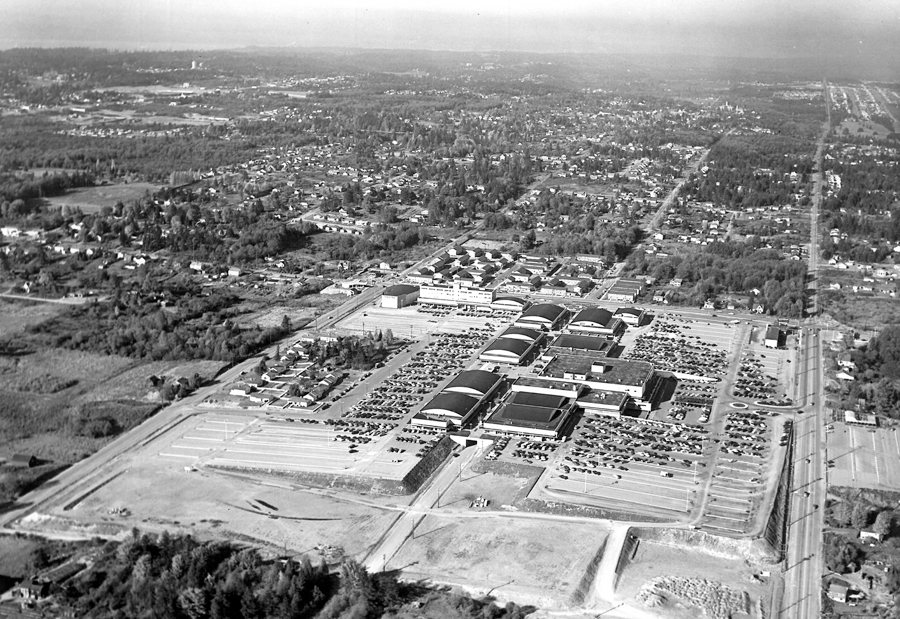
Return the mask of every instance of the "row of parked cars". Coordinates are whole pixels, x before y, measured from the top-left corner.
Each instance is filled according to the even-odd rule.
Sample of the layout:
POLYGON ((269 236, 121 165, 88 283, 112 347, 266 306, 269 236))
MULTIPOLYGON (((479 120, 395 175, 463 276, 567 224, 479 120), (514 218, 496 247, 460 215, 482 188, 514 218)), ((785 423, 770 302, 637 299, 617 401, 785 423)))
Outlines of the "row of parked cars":
POLYGON ((723 350, 719 350, 717 344, 705 342, 698 336, 688 336, 678 333, 661 333, 656 326, 653 331, 638 336, 625 358, 652 362, 657 369, 714 378, 719 378, 725 374, 727 366, 727 353, 723 350))
POLYGON ((741 361, 733 389, 733 393, 736 397, 753 398, 759 400, 764 400, 772 397, 776 394, 777 386, 776 378, 763 372, 761 362, 755 359, 751 353, 747 353, 741 361))
POLYGON ((687 456, 700 456, 709 446, 707 430, 701 426, 689 424, 675 424, 645 419, 599 417, 585 419, 570 448, 558 467, 565 473, 581 468, 592 470, 601 468, 627 470, 630 464, 637 463, 652 465, 682 465, 688 467, 705 464, 687 456))

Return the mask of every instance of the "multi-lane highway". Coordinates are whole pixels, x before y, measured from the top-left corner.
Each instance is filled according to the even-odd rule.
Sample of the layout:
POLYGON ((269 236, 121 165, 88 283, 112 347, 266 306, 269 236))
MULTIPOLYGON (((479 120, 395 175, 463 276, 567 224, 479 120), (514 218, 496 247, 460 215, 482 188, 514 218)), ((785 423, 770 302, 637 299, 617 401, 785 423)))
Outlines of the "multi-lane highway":
POLYGON ((815 327, 804 327, 801 336, 802 359, 799 365, 799 390, 805 401, 794 427, 793 474, 789 507, 788 551, 785 562, 785 590, 781 617, 802 619, 819 616, 821 577, 823 572, 822 533, 826 492, 824 452, 825 448, 821 401, 822 373, 822 359, 820 341, 815 327))
MULTIPOLYGON (((826 422, 823 395, 823 355, 817 325, 818 307, 818 262, 819 244, 818 217, 823 195, 824 172, 823 165, 824 142, 830 127, 830 117, 819 140, 816 153, 813 195, 810 218, 811 234, 809 254, 808 319, 801 331, 799 348, 802 356, 797 366, 798 393, 802 403, 802 411, 795 423, 793 479, 789 510, 788 548, 785 564, 785 586, 780 615, 783 619, 792 618, 803 619, 820 616, 821 580, 824 566, 822 537, 826 491, 826 473, 824 427, 826 422)), ((831 108, 827 81, 824 85, 826 105, 831 108)))

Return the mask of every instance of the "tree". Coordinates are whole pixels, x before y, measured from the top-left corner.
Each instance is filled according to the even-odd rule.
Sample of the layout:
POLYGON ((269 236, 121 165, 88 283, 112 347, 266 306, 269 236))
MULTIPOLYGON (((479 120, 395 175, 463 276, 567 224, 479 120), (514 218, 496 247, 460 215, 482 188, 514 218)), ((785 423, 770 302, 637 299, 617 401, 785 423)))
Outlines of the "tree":
POLYGON ((874 532, 883 539, 887 538, 890 534, 893 513, 892 510, 884 510, 879 512, 875 520, 873 527, 874 532))
POLYGON ((863 529, 867 527, 869 522, 869 510, 867 505, 863 501, 858 501, 854 506, 851 518, 851 523, 854 528, 859 529, 863 529))
POLYGON ((266 373, 268 369, 265 358, 261 358, 255 369, 256 374, 261 375, 266 373))
POLYGON ((528 251, 534 248, 536 241, 536 235, 533 229, 529 229, 521 238, 520 243, 520 247, 522 251, 528 251))
POLYGON ((852 516, 854 509, 854 503, 845 499, 839 504, 834 512, 838 525, 842 527, 846 527, 850 525, 852 521, 852 516))
POLYGON ((832 535, 825 545, 825 558, 826 566, 831 570, 838 573, 845 573, 850 565, 854 563, 858 563, 861 553, 858 547, 841 535, 832 535))

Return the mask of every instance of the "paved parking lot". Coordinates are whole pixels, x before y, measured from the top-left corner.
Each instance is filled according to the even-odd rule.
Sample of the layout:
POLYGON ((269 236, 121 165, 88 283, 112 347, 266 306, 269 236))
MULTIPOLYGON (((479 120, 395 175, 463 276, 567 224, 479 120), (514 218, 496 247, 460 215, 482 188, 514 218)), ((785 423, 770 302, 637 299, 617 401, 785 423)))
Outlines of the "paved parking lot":
POLYGON ((160 456, 181 461, 185 466, 197 464, 335 473, 371 474, 367 469, 388 440, 386 428, 351 426, 339 420, 327 423, 315 420, 292 418, 293 422, 285 420, 269 420, 252 417, 229 416, 210 416, 199 418, 185 429, 184 433, 160 451, 160 456))
POLYGON ((834 431, 827 433, 827 458, 835 464, 827 470, 828 483, 832 485, 867 488, 895 489, 900 486, 900 432, 887 428, 872 429, 835 423, 834 431))
POLYGON ((186 422, 185 430, 160 451, 160 456, 185 466, 199 464, 370 476, 399 480, 432 448, 443 434, 435 430, 410 427, 407 423, 414 413, 462 369, 476 362, 478 352, 497 332, 508 324, 510 316, 497 316, 462 310, 404 308, 402 317, 395 311, 371 307, 347 320, 362 331, 364 319, 366 330, 390 328, 398 338, 411 332, 422 337, 386 365, 364 375, 335 396, 339 401, 325 403, 326 409, 312 410, 296 409, 270 410, 268 418, 255 414, 213 414, 196 417, 186 422), (381 321, 380 314, 390 316, 393 321, 381 321))
MULTIPOLYGON (((644 419, 591 416, 582 418, 572 437, 548 461, 548 469, 539 482, 538 492, 575 502, 633 509, 639 505, 647 513, 683 515, 693 510, 700 482, 706 475, 706 460, 713 449, 703 426, 660 422, 644 419)), ((521 446, 515 443, 506 449, 514 457, 521 446)))
POLYGON ((728 368, 729 354, 735 339, 735 330, 733 325, 683 318, 675 314, 665 314, 656 317, 648 327, 637 330, 633 338, 623 338, 622 343, 625 348, 622 358, 650 361, 659 370, 672 372, 676 374, 712 380, 724 377, 728 368))
POLYGON ((779 461, 772 443, 772 437, 777 425, 769 414, 764 411, 736 408, 722 410, 724 421, 722 432, 716 435, 719 449, 701 522, 703 527, 722 534, 733 535, 749 533, 757 523, 755 517, 768 489, 773 482, 779 461))

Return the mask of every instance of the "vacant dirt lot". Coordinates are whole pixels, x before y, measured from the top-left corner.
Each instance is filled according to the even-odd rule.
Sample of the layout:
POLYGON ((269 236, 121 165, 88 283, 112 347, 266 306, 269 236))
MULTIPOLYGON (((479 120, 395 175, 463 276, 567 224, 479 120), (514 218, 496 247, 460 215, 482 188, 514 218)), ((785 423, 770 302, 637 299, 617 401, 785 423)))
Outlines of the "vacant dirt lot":
POLYGON ((288 485, 257 481, 249 477, 204 471, 184 472, 182 461, 150 456, 137 458, 126 472, 100 488, 64 515, 80 521, 114 523, 126 530, 133 526, 153 530, 165 529, 251 542, 281 549, 289 554, 312 552, 319 543, 342 547, 347 554, 362 559, 369 547, 396 517, 396 512, 338 500, 295 489, 288 485), (125 515, 110 514, 115 507, 129 510, 125 515))
POLYGON ((428 515, 416 528, 414 539, 410 538, 389 562, 389 569, 402 569, 408 578, 427 578, 436 582, 459 585, 481 594, 492 594, 524 604, 532 604, 544 607, 558 607, 567 605, 581 582, 588 565, 606 541, 607 529, 601 524, 582 524, 508 518, 479 518, 455 519, 428 515))
MULTIPOLYGON (((635 597, 643 584, 658 576, 673 576, 703 579, 719 582, 733 589, 747 591, 750 596, 752 607, 762 598, 766 617, 769 605, 769 583, 767 578, 754 579, 753 575, 761 573, 759 569, 755 569, 739 558, 714 556, 700 551, 692 551, 687 547, 666 545, 654 541, 641 539, 634 560, 628 565, 620 576, 615 596, 620 600, 640 606, 635 597)), ((662 617, 677 619, 694 619, 700 615, 700 611, 694 607, 672 602, 652 611, 662 617)))

